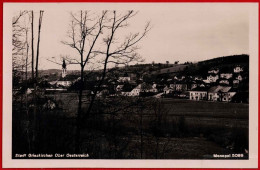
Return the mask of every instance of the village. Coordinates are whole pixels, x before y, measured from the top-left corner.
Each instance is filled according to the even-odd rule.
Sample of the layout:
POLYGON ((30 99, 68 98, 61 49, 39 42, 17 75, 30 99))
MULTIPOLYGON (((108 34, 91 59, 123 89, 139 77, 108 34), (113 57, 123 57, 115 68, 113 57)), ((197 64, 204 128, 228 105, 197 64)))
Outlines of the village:
MULTIPOLYGON (((97 93, 97 97, 112 97, 119 96, 142 97, 171 98, 179 98, 193 100, 197 101, 202 100, 224 102, 241 102, 248 103, 248 98, 245 94, 247 91, 240 88, 241 84, 248 84, 248 76, 243 67, 237 64, 230 68, 219 69, 218 67, 213 67, 208 70, 205 77, 199 76, 201 75, 189 76, 185 75, 185 70, 189 66, 186 64, 170 64, 168 62, 166 68, 158 69, 155 71, 148 71, 141 74, 136 73, 131 69, 122 71, 122 67, 116 78, 108 77, 97 93)), ((45 75, 44 81, 49 84, 45 90, 47 92, 66 92, 75 89, 77 82, 81 79, 75 73, 68 74, 67 71, 66 62, 63 61, 61 73, 58 73, 59 78, 55 79, 45 75)), ((100 78, 97 73, 92 75, 91 79, 97 82, 100 78)), ((91 90, 96 87, 90 87, 91 83, 84 88, 91 95, 91 90)), ((34 88, 28 88, 27 93, 31 93, 34 88)), ((157 64, 152 63, 150 67, 157 64)))

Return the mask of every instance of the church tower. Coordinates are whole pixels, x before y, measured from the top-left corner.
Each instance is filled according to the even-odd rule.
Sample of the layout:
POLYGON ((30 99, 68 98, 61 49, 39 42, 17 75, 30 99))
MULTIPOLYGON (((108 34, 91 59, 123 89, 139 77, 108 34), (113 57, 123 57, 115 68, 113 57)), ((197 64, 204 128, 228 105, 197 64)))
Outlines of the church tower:
POLYGON ((66 64, 64 59, 63 58, 62 71, 62 78, 66 77, 66 64))

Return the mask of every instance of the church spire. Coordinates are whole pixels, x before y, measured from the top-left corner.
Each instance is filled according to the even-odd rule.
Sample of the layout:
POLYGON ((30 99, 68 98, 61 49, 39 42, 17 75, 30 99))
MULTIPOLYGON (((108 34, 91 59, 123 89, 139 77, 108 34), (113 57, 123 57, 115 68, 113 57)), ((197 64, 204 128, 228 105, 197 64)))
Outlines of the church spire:
POLYGON ((62 77, 63 79, 66 75, 66 64, 64 59, 63 58, 62 71, 62 77))

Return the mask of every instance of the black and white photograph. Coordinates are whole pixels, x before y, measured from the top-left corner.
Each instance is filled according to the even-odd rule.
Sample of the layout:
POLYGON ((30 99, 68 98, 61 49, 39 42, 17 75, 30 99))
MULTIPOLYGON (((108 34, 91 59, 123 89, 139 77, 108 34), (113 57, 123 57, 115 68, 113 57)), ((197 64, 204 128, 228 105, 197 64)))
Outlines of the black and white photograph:
MULTIPOLYGON (((173 161, 164 165, 168 167, 174 166, 175 161, 184 161, 180 167, 185 166, 185 161, 207 161, 217 163, 215 167, 234 167, 252 160, 256 161, 244 167, 257 166, 258 74, 258 45, 258 4, 238 3, 128 3, 123 4, 87 3, 47 3, 43 4, 17 3, 5 3, 4 8, 4 66, 4 108, 3 114, 4 132, 3 141, 9 162, 8 166, 14 167, 9 161, 44 161, 47 165, 49 160, 60 161, 126 161, 160 161, 162 168, 165 161, 173 161), (234 164, 221 163, 227 160, 234 164)), ((210 163, 205 164, 201 163, 197 167, 214 167, 210 163)), ((61 163, 55 167, 64 167, 61 163)), ((97 164, 91 167, 103 167, 97 164)), ((20 167, 26 167, 25 163, 20 167)))

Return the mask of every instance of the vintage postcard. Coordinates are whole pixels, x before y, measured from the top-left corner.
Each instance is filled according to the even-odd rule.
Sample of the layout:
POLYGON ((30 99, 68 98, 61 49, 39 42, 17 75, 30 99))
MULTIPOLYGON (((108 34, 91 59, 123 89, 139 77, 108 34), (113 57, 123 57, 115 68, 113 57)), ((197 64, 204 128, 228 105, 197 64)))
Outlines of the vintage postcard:
POLYGON ((257 168, 258 164, 258 14, 258 3, 3 3, 3 10, 3 159, 3 168, 89 168, 93 167, 102 168, 257 168))

